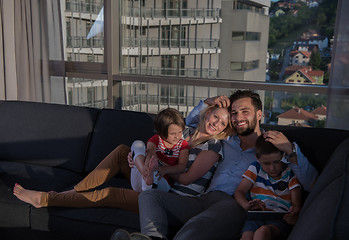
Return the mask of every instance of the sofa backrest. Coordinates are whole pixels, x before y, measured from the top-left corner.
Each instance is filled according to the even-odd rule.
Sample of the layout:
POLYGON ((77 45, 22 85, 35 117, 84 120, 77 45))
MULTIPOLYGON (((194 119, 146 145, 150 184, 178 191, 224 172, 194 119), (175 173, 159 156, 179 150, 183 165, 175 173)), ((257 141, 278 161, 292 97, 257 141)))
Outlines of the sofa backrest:
POLYGON ((85 167, 85 172, 91 172, 98 164, 105 157, 116 147, 121 144, 131 146, 134 140, 141 140, 145 142, 154 134, 154 126, 152 117, 146 113, 121 110, 103 109, 100 113, 96 124, 89 148, 89 150, 85 167))
POLYGON ((318 128, 296 127, 287 126, 271 125, 262 125, 262 128, 267 131, 268 130, 275 130, 283 132, 288 138, 291 142, 295 141, 299 145, 302 152, 319 172, 319 174, 323 170, 335 149, 347 138, 349 137, 349 131, 325 128, 318 128))
POLYGON ((99 110, 90 108, 53 104, 38 103, 17 101, 0 101, 0 161, 17 161, 34 164, 59 167, 80 173, 83 169, 88 146, 98 114, 99 110))
POLYGON ((289 237, 288 240, 309 239, 348 239, 349 231, 349 216, 348 218, 349 209, 349 138, 340 144, 333 154, 327 165, 317 180, 306 200, 299 216, 298 220, 289 237))

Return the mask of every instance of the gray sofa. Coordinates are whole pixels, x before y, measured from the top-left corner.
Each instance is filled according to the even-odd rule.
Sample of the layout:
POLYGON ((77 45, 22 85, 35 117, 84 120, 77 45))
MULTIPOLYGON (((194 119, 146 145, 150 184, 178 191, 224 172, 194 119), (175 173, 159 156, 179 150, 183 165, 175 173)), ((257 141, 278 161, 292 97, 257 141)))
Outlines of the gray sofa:
MULTIPOLYGON (((0 101, 0 239, 39 239, 108 239, 115 229, 122 228, 132 231, 139 231, 139 222, 137 214, 114 208, 95 208, 83 209, 57 207, 37 209, 18 200, 11 192, 15 183, 19 183, 30 189, 46 191, 50 190, 61 191, 70 189, 88 173, 113 149, 120 144, 130 145, 134 139, 146 140, 154 134, 152 118, 149 114, 118 110, 90 108, 51 104, 13 101, 0 101)), ((313 189, 307 197, 299 220, 291 234, 289 239, 331 239, 342 239, 349 232, 345 226, 349 226, 348 214, 348 165, 349 139, 349 131, 331 129, 303 128, 263 125, 264 130, 273 129, 283 131, 289 139, 298 143, 304 153, 321 174, 313 189)), ((107 184, 113 186, 130 187, 126 180, 117 175, 107 184)))

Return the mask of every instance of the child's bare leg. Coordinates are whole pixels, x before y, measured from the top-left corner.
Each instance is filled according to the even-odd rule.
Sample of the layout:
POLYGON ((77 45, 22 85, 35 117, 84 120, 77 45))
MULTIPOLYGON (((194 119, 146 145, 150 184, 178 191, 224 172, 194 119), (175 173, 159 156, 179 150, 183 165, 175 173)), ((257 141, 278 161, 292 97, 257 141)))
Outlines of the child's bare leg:
POLYGON ((281 234, 280 229, 273 225, 264 225, 262 226, 256 230, 254 237, 254 239, 258 240, 269 239, 279 239, 281 238, 281 234))
POLYGON ((13 194, 19 199, 23 201, 32 205, 37 208, 43 207, 41 203, 41 197, 43 193, 43 192, 38 191, 30 190, 24 188, 20 185, 19 184, 15 184, 15 186, 13 190, 13 194))
POLYGON ((254 232, 250 231, 245 231, 245 233, 244 231, 240 240, 253 240, 254 234, 254 232))
POLYGON ((153 184, 154 178, 153 180, 153 175, 154 169, 158 166, 158 162, 156 157, 154 156, 152 156, 149 161, 147 165, 147 171, 146 169, 147 174, 145 175, 143 175, 144 180, 147 185, 149 185, 153 184))
POLYGON ((145 156, 143 155, 139 155, 135 157, 134 161, 137 168, 139 172, 143 175, 145 173, 146 169, 145 160, 145 156))

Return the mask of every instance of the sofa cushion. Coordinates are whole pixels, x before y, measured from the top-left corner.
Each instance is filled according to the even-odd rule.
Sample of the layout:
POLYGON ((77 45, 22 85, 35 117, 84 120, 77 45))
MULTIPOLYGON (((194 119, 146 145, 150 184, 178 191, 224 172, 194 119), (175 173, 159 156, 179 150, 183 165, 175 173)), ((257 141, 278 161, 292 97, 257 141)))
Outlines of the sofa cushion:
POLYGON ((333 154, 328 164, 313 187, 303 206, 298 220, 288 239, 347 239, 349 232, 348 225, 349 227, 349 177, 349 138, 339 146, 333 154))
MULTIPOLYGON (((118 228, 123 228, 132 231, 139 231, 139 219, 138 214, 121 209, 111 208, 79 208, 57 207, 41 208, 37 209, 31 206, 30 222, 32 230, 38 230, 44 232, 48 231, 58 235, 73 237, 75 239, 109 239, 113 231, 118 228)), ((130 188, 130 184, 125 178, 112 178, 111 180, 96 189, 108 187, 110 186, 115 187, 130 188)), ((67 188, 71 189, 72 187, 67 188)))
POLYGON ((60 191, 68 189, 71 189, 72 185, 82 179, 81 176, 71 171, 55 168, 30 164, 25 164, 17 162, 10 162, 2 161, 0 165, 0 222, 0 227, 16 226, 17 227, 30 227, 30 205, 23 202, 16 198, 12 193, 15 182, 23 185, 23 187, 34 190, 47 191, 51 190, 60 191))
POLYGON ((121 144, 125 144, 131 146, 132 142, 137 139, 147 141, 154 133, 153 119, 149 115, 145 113, 120 110, 103 109, 99 115, 95 128, 89 149, 85 171, 88 172, 92 171, 98 164, 102 160, 116 147, 121 144))
POLYGON ((108 240, 115 229, 120 228, 126 229, 130 231, 139 231, 139 218, 138 214, 124 210, 113 208, 87 208, 83 209, 75 208, 67 208, 52 207, 48 208, 43 208, 37 209, 33 208, 31 212, 31 216, 30 220, 32 229, 36 230, 47 231, 58 234, 74 237, 74 239, 104 239, 108 240))
POLYGON ((72 170, 76 172, 81 172, 82 170, 90 138, 99 110, 90 108, 53 104, 12 101, 0 101, 0 110, 1 114, 0 123, 0 160, 7 161, 16 161, 47 166, 53 166, 72 170))
POLYGON ((30 207, 28 204, 24 204, 16 199, 16 198, 12 193, 12 187, 8 186, 4 182, 0 180, 0 227, 14 227, 12 226, 21 227, 30 227, 30 221, 29 217, 30 211, 30 207))

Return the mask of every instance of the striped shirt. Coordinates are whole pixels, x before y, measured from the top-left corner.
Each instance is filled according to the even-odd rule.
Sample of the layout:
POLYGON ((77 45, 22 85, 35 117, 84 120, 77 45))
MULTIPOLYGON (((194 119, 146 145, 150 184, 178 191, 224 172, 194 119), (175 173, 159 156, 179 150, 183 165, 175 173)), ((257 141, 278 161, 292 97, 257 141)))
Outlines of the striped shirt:
POLYGON ((188 142, 183 139, 183 138, 178 141, 176 145, 171 148, 167 148, 164 143, 163 139, 157 134, 156 134, 147 141, 155 144, 157 157, 162 161, 172 166, 178 164, 178 159, 180 151, 184 149, 189 149, 189 145, 188 142))
MULTIPOLYGON (((195 196, 201 194, 205 191, 209 184, 212 176, 215 171, 218 164, 218 160, 212 167, 209 171, 200 178, 193 182, 187 185, 183 185, 179 183, 175 182, 175 183, 169 191, 174 192, 180 195, 189 196, 195 196)), ((206 150, 211 150, 219 154, 222 159, 222 144, 220 140, 211 139, 190 149, 189 152, 189 157, 187 165, 186 170, 187 171, 193 163, 200 152, 206 150)), ((183 133, 185 137, 192 133, 195 129, 187 127, 183 133)))
POLYGON ((266 205, 266 210, 273 211, 283 212, 287 212, 291 206, 291 195, 290 191, 295 188, 300 186, 300 185, 294 173, 289 166, 286 166, 281 174, 281 178, 277 180, 272 179, 267 173, 263 170, 258 161, 256 161, 250 165, 247 171, 242 176, 254 184, 250 191, 251 199, 259 199, 263 201, 266 205))

